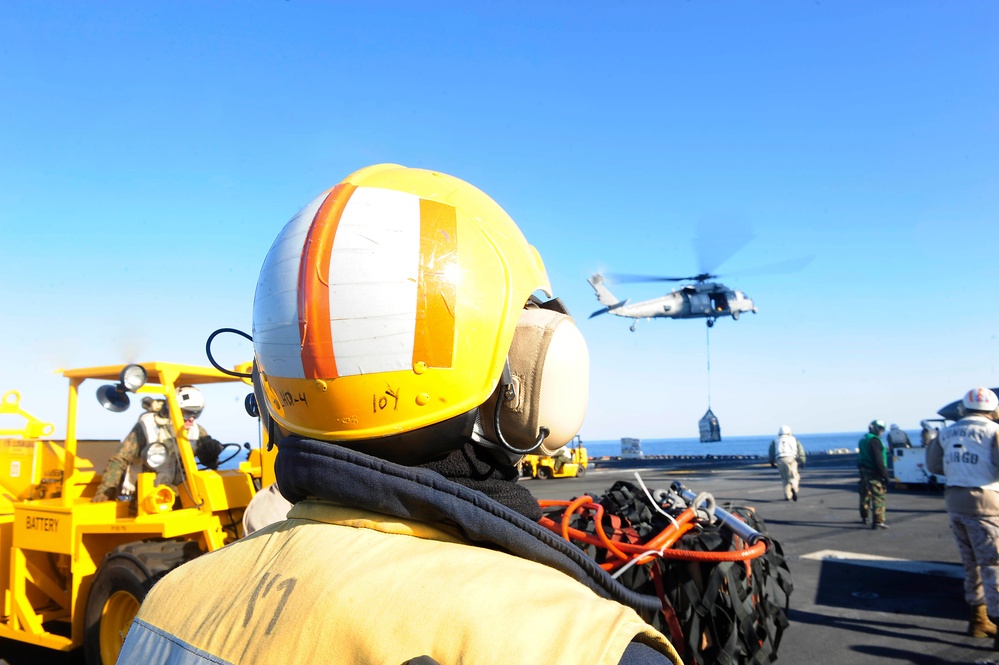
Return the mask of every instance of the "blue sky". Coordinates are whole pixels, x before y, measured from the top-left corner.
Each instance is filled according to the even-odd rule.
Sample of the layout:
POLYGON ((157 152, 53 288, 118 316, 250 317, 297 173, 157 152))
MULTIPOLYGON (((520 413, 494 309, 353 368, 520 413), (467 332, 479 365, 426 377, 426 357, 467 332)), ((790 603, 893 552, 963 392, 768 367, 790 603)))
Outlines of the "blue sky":
MULTIPOLYGON (((382 161, 445 171, 477 185, 504 206, 544 257, 554 288, 576 316, 591 353, 590 401, 583 439, 691 437, 707 405, 706 330, 701 320, 640 322, 633 334, 623 318, 586 318, 599 306, 585 278, 597 270, 684 275, 698 271, 694 240, 700 219, 736 219, 755 236, 718 269, 723 275, 791 258, 815 256, 799 273, 723 278, 755 299, 760 313, 721 321, 711 331, 711 404, 727 435, 769 434, 786 422, 799 432, 860 431, 875 417, 910 428, 974 385, 999 385, 996 299, 999 196, 999 6, 992 2, 670 2, 430 3, 316 3, 292 2, 170 2, 42 3, 11 1, 0 4, 0 331, 0 391, 20 390, 22 407, 65 430, 65 383, 55 369, 147 359, 205 363, 204 341, 213 330, 227 325, 249 331, 253 291, 263 257, 280 228, 301 206, 357 168, 382 161)), ((212 395, 203 422, 220 440, 248 440, 253 423, 240 414, 242 394, 212 395)), ((84 435, 120 438, 132 424, 131 416, 86 415, 84 435)), ((624 285, 614 293, 637 301, 663 293, 661 285, 624 285)), ((219 347, 227 365, 250 356, 249 345, 232 341, 219 347)))

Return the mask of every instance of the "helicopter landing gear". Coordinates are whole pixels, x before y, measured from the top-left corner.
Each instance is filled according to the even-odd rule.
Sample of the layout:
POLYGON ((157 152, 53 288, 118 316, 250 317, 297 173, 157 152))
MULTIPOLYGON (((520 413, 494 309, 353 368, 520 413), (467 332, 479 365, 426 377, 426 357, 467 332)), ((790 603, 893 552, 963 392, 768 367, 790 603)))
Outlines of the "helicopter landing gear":
POLYGON ((630 327, 630 331, 632 332, 635 332, 637 323, 637 321, 636 319, 630 327))
POLYGON ((707 321, 707 327, 710 328, 714 326, 715 320, 709 318, 707 321))
POLYGON ((731 312, 731 315, 734 321, 739 319, 740 312, 737 310, 731 312))

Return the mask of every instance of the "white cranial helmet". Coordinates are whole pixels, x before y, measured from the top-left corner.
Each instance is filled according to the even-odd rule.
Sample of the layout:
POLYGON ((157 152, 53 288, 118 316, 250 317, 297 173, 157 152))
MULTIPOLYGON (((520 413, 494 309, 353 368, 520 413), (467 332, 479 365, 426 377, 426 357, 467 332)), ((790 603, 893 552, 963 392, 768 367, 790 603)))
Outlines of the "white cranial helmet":
POLYGON ((791 435, 792 432, 790 427, 787 425, 781 425, 778 432, 779 435, 791 435))
POLYGON ((182 412, 190 413, 197 417, 200 415, 205 405, 205 400, 200 390, 193 386, 179 386, 176 391, 179 405, 182 412))
POLYGON ((999 408, 999 399, 993 391, 987 388, 981 387, 969 391, 962 399, 962 404, 966 410, 984 412, 991 412, 999 408))

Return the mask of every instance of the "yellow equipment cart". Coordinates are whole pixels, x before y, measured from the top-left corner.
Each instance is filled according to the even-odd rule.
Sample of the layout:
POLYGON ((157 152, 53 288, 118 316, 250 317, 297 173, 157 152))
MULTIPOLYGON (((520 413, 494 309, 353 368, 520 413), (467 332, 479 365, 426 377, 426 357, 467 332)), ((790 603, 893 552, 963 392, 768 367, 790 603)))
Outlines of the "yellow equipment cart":
POLYGON ((69 380, 66 440, 46 439, 55 429, 22 410, 18 392, 7 392, 0 403, 0 415, 25 417, 26 425, 18 430, 0 429, 0 589, 3 599, 0 636, 60 651, 84 647, 88 664, 114 664, 131 621, 150 587, 168 571, 201 554, 215 550, 242 536, 241 520, 244 509, 258 490, 273 482, 273 452, 267 452, 263 437, 237 469, 215 470, 199 468, 185 431, 176 395, 177 386, 231 383, 246 395, 248 380, 226 374, 213 368, 160 362, 64 370, 62 374, 69 380), (81 385, 92 382, 117 382, 97 387, 101 404, 113 411, 124 410, 128 391, 165 401, 175 431, 185 478, 175 493, 170 487, 154 485, 155 473, 139 473, 133 501, 91 502, 106 460, 116 449, 120 441, 81 438, 76 428, 81 385))

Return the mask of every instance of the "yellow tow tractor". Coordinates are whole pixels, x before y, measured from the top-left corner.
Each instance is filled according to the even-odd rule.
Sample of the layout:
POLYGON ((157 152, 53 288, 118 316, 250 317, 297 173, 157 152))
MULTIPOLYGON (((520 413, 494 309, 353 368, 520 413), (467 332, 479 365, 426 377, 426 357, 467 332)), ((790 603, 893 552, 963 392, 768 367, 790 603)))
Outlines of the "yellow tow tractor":
POLYGON ((541 479, 583 477, 589 465, 587 450, 582 444, 579 435, 576 435, 570 443, 558 455, 550 457, 546 456, 530 455, 524 456, 520 466, 520 475, 524 478, 536 478, 541 479))
POLYGON ((0 620, 0 637, 66 652, 83 646, 89 665, 114 664, 129 626, 149 588, 168 571, 204 553, 219 549, 242 535, 241 516, 253 495, 274 480, 273 456, 262 439, 237 469, 215 470, 199 468, 185 432, 176 387, 234 382, 245 391, 248 380, 207 367, 160 362, 138 364, 64 370, 62 374, 69 380, 68 411, 65 440, 48 439, 55 429, 21 409, 17 391, 6 392, 0 404, 0 415, 25 417, 27 423, 21 430, 0 429, 0 587, 5 605, 0 620), (97 387, 98 399, 109 411, 125 411, 131 391, 164 402, 177 435, 178 452, 186 476, 175 494, 171 486, 154 485, 155 473, 138 473, 132 501, 91 502, 107 459, 116 451, 120 441, 84 439, 76 432, 80 389, 85 382, 117 382, 97 387))

